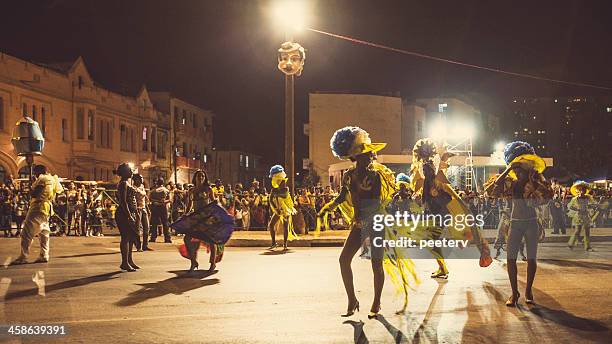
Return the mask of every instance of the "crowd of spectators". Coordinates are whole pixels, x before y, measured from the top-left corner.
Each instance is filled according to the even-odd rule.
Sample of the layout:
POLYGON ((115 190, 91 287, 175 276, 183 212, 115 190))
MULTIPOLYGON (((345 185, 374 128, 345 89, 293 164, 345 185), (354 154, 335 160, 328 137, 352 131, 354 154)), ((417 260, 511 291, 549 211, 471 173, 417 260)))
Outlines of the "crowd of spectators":
MULTIPOLYGON (((106 189, 92 182, 65 181, 65 192, 57 196, 54 206, 55 215, 51 219, 53 235, 100 236, 115 230, 114 215, 116 205, 113 188, 106 189)), ((268 191, 260 182, 254 181, 248 186, 238 183, 234 185, 224 184, 218 179, 212 187, 215 198, 234 216, 237 229, 248 230, 266 229, 270 216, 268 191)), ((168 225, 185 213, 188 191, 192 185, 170 182, 154 185, 148 193, 147 206, 158 209, 152 213, 150 234, 153 239, 162 235, 169 241, 170 230, 168 225)), ((28 183, 15 181, 9 176, 4 182, 0 182, 0 228, 7 237, 19 235, 28 207, 28 183)), ((299 213, 295 219, 298 232, 307 233, 315 229, 317 221, 316 215, 323 206, 337 196, 339 189, 326 186, 317 185, 311 187, 297 188, 294 200, 299 213)), ((555 194, 550 203, 540 209, 541 220, 546 228, 554 228, 555 232, 566 233, 571 223, 567 215, 567 205, 571 198, 569 188, 553 182, 555 194)), ((488 198, 483 193, 459 191, 460 195, 468 205, 474 214, 484 214, 484 229, 492 229, 497 227, 501 212, 509 206, 508 201, 488 198)), ((595 223, 596 227, 612 227, 609 201, 612 193, 597 191, 594 196, 605 210, 595 223)), ((330 218, 330 229, 345 229, 347 225, 338 210, 330 218)))

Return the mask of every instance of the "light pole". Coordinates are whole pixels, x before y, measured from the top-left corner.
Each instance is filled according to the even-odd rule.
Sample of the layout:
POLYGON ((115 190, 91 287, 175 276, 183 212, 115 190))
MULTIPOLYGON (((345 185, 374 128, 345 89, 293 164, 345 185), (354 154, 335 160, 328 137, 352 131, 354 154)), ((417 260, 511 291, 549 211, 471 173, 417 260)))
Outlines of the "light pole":
POLYGON ((278 50, 278 69, 285 74, 285 152, 285 169, 288 176, 288 187, 294 195, 295 165, 294 134, 294 76, 300 76, 304 66, 305 58, 305 49, 299 44, 293 41, 293 32, 295 28, 302 27, 308 11, 303 1, 295 1, 285 0, 283 1, 278 1, 273 9, 275 20, 282 25, 285 33, 285 41, 278 50))
POLYGON ((24 156, 29 170, 29 182, 32 183, 32 169, 35 155, 42 155, 42 151, 44 147, 44 137, 38 123, 26 115, 24 114, 23 118, 17 123, 15 128, 14 128, 11 142, 18 156, 24 156))
POLYGON ((294 181, 295 177, 294 166, 295 159, 294 144, 294 77, 300 75, 303 69, 305 57, 305 49, 300 45, 292 41, 291 35, 287 34, 286 37, 287 41, 283 43, 278 51, 278 67, 285 75, 285 167, 288 177, 288 186, 293 195, 294 193, 294 181))

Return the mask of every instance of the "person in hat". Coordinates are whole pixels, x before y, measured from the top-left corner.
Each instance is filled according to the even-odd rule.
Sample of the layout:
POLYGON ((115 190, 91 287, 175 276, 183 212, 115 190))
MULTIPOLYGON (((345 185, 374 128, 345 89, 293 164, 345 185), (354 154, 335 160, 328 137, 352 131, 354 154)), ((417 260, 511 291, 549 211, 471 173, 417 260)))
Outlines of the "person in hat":
MULTIPOLYGON (((467 221, 467 215, 473 215, 471 209, 452 187, 445 173, 449 165, 449 160, 454 154, 445 150, 446 146, 438 147, 432 139, 425 138, 417 141, 413 148, 413 163, 411 167, 411 186, 422 206, 426 216, 435 219, 426 222, 422 232, 416 232, 414 236, 421 235, 424 240, 438 240, 446 228, 451 237, 461 240, 473 240, 480 253, 479 265, 485 268, 492 263, 489 246, 481 232, 474 224, 467 221), (446 221, 436 221, 435 217, 442 219, 450 216, 454 220, 446 226, 446 221), (439 156, 439 163, 435 164, 434 160, 435 156, 439 156)), ((442 248, 436 247, 428 249, 434 257, 438 265, 438 269, 429 276, 433 278, 447 279, 449 272, 443 256, 442 248)))
MULTIPOLYGON (((338 208, 349 221, 350 232, 344 244, 339 260, 341 273, 348 300, 347 310, 343 317, 349 317, 359 310, 359 302, 355 294, 351 264, 352 260, 359 248, 363 248, 362 257, 370 258, 374 277, 374 297, 368 318, 376 318, 381 310, 381 297, 385 276, 385 268, 398 290, 404 292, 404 311, 407 304, 407 289, 410 279, 417 280, 412 261, 403 256, 404 252, 393 248, 386 248, 377 243, 382 239, 397 240, 395 229, 387 227, 382 230, 374 229, 374 216, 385 214, 394 194, 397 190, 394 173, 385 166, 375 161, 376 153, 385 147, 386 143, 372 143, 368 133, 359 127, 349 126, 336 131, 330 141, 332 153, 339 159, 353 161, 356 165, 344 173, 340 193, 319 211, 319 224, 338 208)), ((317 231, 321 228, 318 224, 317 231)))
POLYGON ((526 303, 530 304, 534 303, 532 288, 537 268, 537 248, 539 239, 543 236, 543 231, 537 219, 536 207, 547 204, 553 196, 552 186, 544 177, 542 173, 546 167, 544 160, 535 154, 534 148, 528 142, 516 141, 507 144, 504 149, 504 159, 508 167, 503 173, 496 177, 495 181, 485 186, 485 192, 492 197, 511 197, 512 203, 510 230, 507 241, 507 270, 512 290, 512 294, 505 304, 510 307, 515 307, 520 297, 518 290, 516 261, 523 237, 525 239, 527 250, 527 280, 525 293, 526 303))
POLYGON ((33 168, 33 172, 36 179, 31 185, 30 200, 30 205, 23 223, 23 228, 21 232, 21 255, 11 264, 22 264, 27 263, 30 247, 34 238, 38 236, 40 243, 40 254, 37 263, 45 263, 49 261, 49 249, 50 233, 49 220, 54 214, 52 203, 56 195, 64 191, 57 175, 51 175, 43 165, 37 165, 33 168))
POLYGON ((133 169, 127 164, 122 162, 117 168, 115 173, 121 178, 117 186, 117 193, 118 207, 115 213, 115 220, 121 236, 120 245, 121 258, 122 260, 120 267, 123 271, 133 272, 140 267, 134 263, 132 256, 132 252, 139 235, 138 222, 138 209, 136 191, 132 184, 133 169))
POLYGON ((568 242, 568 246, 571 250, 576 244, 578 238, 584 230, 583 239, 584 247, 586 251, 594 251, 590 245, 590 229, 592 225, 590 209, 596 206, 596 203, 591 195, 590 196, 591 190, 590 186, 586 181, 578 180, 571 186, 570 191, 573 197, 568 204, 568 214, 572 221, 572 225, 575 229, 568 242))
POLYGON ((169 215, 168 206, 171 202, 170 197, 170 192, 164 185, 164 177, 159 177, 155 182, 155 187, 149 191, 149 195, 151 214, 150 220, 151 230, 149 242, 155 242, 159 233, 158 230, 158 226, 162 226, 165 243, 172 243, 169 227, 169 215))
POLYGON ((268 226, 270 232, 272 244, 268 249, 273 249, 277 247, 276 236, 276 225, 280 222, 283 228, 283 248, 287 251, 287 242, 298 238, 293 228, 292 216, 298 212, 295 208, 293 199, 287 186, 287 176, 282 165, 275 165, 270 168, 269 177, 271 179, 272 189, 270 193, 269 200, 270 209, 272 214, 268 226))

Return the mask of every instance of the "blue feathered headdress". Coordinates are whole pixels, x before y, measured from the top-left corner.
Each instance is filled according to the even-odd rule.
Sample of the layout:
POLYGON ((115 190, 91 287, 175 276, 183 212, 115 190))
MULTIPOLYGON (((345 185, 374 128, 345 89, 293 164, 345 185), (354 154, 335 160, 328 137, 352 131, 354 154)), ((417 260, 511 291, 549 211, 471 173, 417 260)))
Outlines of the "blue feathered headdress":
POLYGON ((372 143, 368 133, 364 130, 358 127, 352 126, 347 126, 336 131, 330 141, 330 145, 333 155, 341 159, 347 159, 363 153, 372 152, 376 152, 382 149, 386 146, 386 143, 372 143))
POLYGON ((410 178, 407 174, 403 173, 399 173, 396 177, 396 184, 405 183, 410 184, 410 178))
POLYGON ((516 158, 522 155, 529 154, 535 155, 535 151, 533 147, 529 143, 521 141, 516 141, 509 143, 505 146, 503 154, 504 154, 504 159, 507 165, 508 165, 516 158))
POLYGON ((285 172, 283 166, 279 165, 275 165, 271 167, 269 174, 269 178, 270 178, 274 177, 272 176, 279 173, 285 172))

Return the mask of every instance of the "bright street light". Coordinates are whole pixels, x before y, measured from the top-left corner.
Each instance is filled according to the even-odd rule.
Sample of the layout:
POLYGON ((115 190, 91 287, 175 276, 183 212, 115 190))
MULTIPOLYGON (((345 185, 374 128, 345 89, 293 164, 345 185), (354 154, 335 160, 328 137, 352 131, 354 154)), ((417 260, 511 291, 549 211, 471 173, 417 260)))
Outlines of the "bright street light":
POLYGON ((283 30, 288 31, 286 30, 300 31, 305 28, 308 16, 311 10, 310 6, 312 2, 311 1, 297 0, 278 0, 272 3, 269 11, 275 24, 279 26, 283 30))

